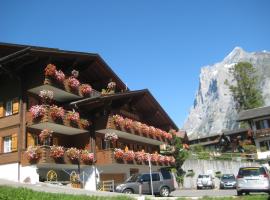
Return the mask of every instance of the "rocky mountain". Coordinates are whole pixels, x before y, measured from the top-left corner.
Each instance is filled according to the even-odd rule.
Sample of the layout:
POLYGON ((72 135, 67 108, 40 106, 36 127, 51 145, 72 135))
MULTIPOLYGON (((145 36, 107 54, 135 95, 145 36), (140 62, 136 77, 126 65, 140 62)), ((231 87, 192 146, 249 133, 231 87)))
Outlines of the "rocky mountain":
POLYGON ((199 88, 195 97, 194 103, 184 124, 183 129, 187 131, 189 137, 193 138, 206 136, 218 133, 225 129, 231 130, 238 127, 238 125, 235 121, 237 113, 234 107, 234 101, 227 85, 223 84, 227 78, 230 84, 233 83, 232 76, 229 72, 229 69, 239 62, 251 62, 256 69, 256 72, 259 78, 259 83, 257 87, 262 91, 266 106, 270 105, 270 52, 265 51, 261 52, 254 52, 250 53, 245 51, 240 47, 236 47, 224 60, 216 64, 202 67, 199 80, 199 88))

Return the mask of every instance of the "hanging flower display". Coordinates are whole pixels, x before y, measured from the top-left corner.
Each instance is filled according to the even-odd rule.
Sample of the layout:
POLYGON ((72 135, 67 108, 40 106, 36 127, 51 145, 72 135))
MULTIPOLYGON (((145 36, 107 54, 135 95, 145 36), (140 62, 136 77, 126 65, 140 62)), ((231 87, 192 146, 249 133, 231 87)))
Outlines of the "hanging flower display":
POLYGON ((44 143, 46 140, 46 139, 50 138, 53 132, 54 131, 52 131, 48 129, 43 129, 39 135, 40 140, 44 145, 44 143))
POLYGON ((91 124, 88 120, 84 119, 80 119, 80 122, 82 126, 84 129, 88 128, 91 124))
POLYGON ((89 95, 91 93, 92 89, 92 87, 88 84, 82 84, 80 87, 80 92, 81 92, 83 96, 89 95))
POLYGON ((116 83, 112 81, 108 83, 107 88, 111 90, 114 90, 116 86, 116 83))
POLYGON ((74 111, 68 111, 66 115, 67 120, 69 120, 77 123, 79 121, 80 117, 79 113, 74 111))
POLYGON ((67 81, 68 81, 68 85, 73 89, 77 90, 80 84, 80 82, 74 77, 69 77, 67 81))
POLYGON ((43 117, 45 114, 45 109, 43 105, 34 105, 36 106, 32 106, 29 111, 30 111, 31 114, 34 119, 39 117, 43 117))
POLYGON ((123 160, 124 152, 123 150, 116 148, 115 148, 114 152, 114 156, 116 160, 123 160))
POLYGON ((94 161, 94 154, 89 152, 86 150, 82 150, 81 152, 81 156, 80 157, 83 162, 88 163, 93 163, 94 161))
POLYGON ((154 162, 158 162, 159 160, 159 154, 155 153, 153 154, 151 154, 151 161, 154 162))
POLYGON ((171 156, 170 159, 170 164, 173 165, 175 164, 175 158, 171 156))
POLYGON ((106 133, 104 137, 104 141, 114 141, 118 140, 118 136, 113 132, 110 132, 106 133))
POLYGON ((56 72, 56 66, 52 64, 48 64, 45 69, 44 72, 45 70, 45 75, 48 76, 54 77, 56 72))
POLYGON ((65 74, 60 70, 56 70, 55 73, 55 79, 60 82, 62 83, 63 82, 65 78, 65 74))
POLYGON ((26 155, 27 159, 30 161, 34 161, 38 160, 41 156, 41 150, 39 146, 30 146, 27 148, 26 155))
POLYGON ((72 70, 72 72, 71 73, 74 78, 78 78, 79 74, 80 73, 76 70, 72 70))
POLYGON ((125 118, 124 120, 124 124, 126 129, 131 129, 132 128, 133 120, 129 119, 130 118, 125 118))
POLYGON ((124 160, 129 161, 133 161, 135 157, 135 153, 131 150, 127 150, 129 151, 125 151, 123 157, 124 160))
POLYGON ((118 127, 123 126, 124 126, 125 122, 124 118, 122 116, 118 115, 113 115, 113 119, 115 123, 118 127))
POLYGON ((50 156, 56 159, 63 158, 64 154, 64 147, 60 146, 56 146, 54 145, 50 147, 50 156))
POLYGON ((142 133, 146 135, 150 134, 149 133, 149 126, 145 125, 147 124, 142 124, 141 129, 142 133))
POLYGON ((79 150, 76 148, 72 148, 74 147, 70 148, 66 151, 67 155, 69 158, 69 159, 74 160, 78 160, 80 156, 80 150, 79 150))
POLYGON ((145 152, 143 151, 137 151, 139 152, 135 152, 135 159, 138 163, 142 163, 144 161, 145 157, 145 152))
POLYGON ((62 119, 63 119, 65 114, 65 110, 61 107, 59 107, 55 105, 54 105, 50 107, 50 114, 53 120, 62 119))
POLYGON ((158 156, 158 162, 162 164, 163 164, 165 160, 165 156, 159 155, 158 156))
POLYGON ((142 123, 137 121, 133 121, 132 126, 136 131, 140 132, 142 128, 142 123))

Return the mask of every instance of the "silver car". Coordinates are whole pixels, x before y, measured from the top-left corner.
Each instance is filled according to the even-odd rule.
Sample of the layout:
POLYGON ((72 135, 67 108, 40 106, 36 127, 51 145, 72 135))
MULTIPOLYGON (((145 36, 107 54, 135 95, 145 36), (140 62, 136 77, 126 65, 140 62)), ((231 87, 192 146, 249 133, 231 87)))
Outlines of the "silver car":
MULTIPOLYGON (((125 183, 121 184, 116 187, 116 192, 124 193, 129 194, 135 193, 138 194, 140 193, 140 186, 141 188, 141 193, 144 194, 151 194, 150 174, 148 173, 144 173, 140 174, 137 174, 133 175, 127 179, 125 183)), ((164 197, 168 197, 171 191, 175 190, 173 176, 170 172, 153 172, 152 175, 153 192, 154 194, 158 194, 164 197)))
POLYGON ((265 192, 270 194, 270 178, 268 170, 264 167, 243 167, 239 169, 239 170, 236 181, 237 181, 236 187, 237 191, 237 195, 242 195, 243 193, 248 194, 251 192, 265 192))
POLYGON ((206 188, 214 189, 215 188, 214 177, 211 176, 213 175, 205 174, 200 174, 197 179, 197 189, 201 189, 206 188))

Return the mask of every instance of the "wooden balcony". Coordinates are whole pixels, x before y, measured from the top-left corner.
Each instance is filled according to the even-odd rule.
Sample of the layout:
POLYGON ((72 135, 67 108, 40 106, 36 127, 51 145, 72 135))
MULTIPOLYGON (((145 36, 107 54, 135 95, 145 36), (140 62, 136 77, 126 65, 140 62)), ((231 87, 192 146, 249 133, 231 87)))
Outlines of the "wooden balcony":
POLYGON ((270 128, 266 128, 268 129, 262 129, 254 131, 254 134, 255 138, 268 137, 270 137, 270 128))
POLYGON ((81 161, 73 161, 67 157, 66 151, 63 158, 58 159, 54 159, 54 158, 50 156, 50 151, 51 151, 49 146, 41 146, 41 157, 37 160, 30 161, 28 160, 26 155, 26 151, 23 151, 21 155, 21 160, 22 166, 33 165, 35 165, 43 167, 47 167, 62 168, 62 167, 69 168, 73 168, 78 166, 78 164, 83 165, 90 165, 81 161), (71 166, 72 165, 74 166, 71 166))
POLYGON ((155 145, 161 145, 168 142, 167 139, 164 138, 160 136, 155 136, 148 134, 143 134, 143 133, 132 128, 130 129, 126 129, 126 128, 122 126, 120 127, 115 124, 112 116, 110 114, 108 117, 107 123, 105 126, 105 128, 97 130, 96 132, 103 134, 109 133, 113 132, 120 138, 131 140, 144 143, 155 145))
POLYGON ((93 98, 97 97, 101 95, 101 93, 93 89, 89 96, 84 96, 78 91, 80 90, 71 90, 65 82, 62 84, 56 81, 49 78, 45 78, 44 83, 45 84, 29 89, 28 91, 34 94, 39 95, 40 91, 43 90, 48 90, 53 91, 54 95, 54 100, 59 101, 57 102, 62 102, 76 100, 80 99, 84 97, 87 98, 91 97, 93 98))
POLYGON ((66 119, 66 113, 63 120, 61 119, 57 119, 55 120, 51 117, 50 108, 48 105, 45 109, 45 116, 33 119, 32 120, 31 113, 29 112, 27 112, 27 125, 30 129, 31 128, 42 130, 45 129, 49 129, 57 133, 59 133, 69 135, 74 135, 84 133, 88 131, 88 127, 84 127, 80 120, 76 123, 66 119))
MULTIPOLYGON (((148 161, 137 162, 135 159, 133 161, 119 160, 115 159, 114 154, 114 150, 112 149, 105 149, 107 150, 103 150, 97 151, 96 156, 96 165, 108 165, 121 164, 138 165, 144 165, 148 166, 149 165, 148 161)), ((171 166, 170 163, 164 164, 166 163, 152 162, 151 163, 152 165, 157 166, 171 166)))

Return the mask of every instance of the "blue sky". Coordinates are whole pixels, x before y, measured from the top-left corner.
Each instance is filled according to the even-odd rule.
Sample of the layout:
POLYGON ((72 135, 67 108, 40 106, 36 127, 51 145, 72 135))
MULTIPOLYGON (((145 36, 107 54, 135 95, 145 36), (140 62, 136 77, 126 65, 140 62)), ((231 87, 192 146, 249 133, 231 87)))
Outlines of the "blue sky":
POLYGON ((2 0, 0 4, 0 42, 15 43, 51 47, 69 50, 99 53, 109 65, 132 90, 148 88, 176 123, 180 127, 181 127, 193 103, 195 93, 198 87, 200 68, 205 65, 212 64, 221 60, 236 46, 240 46, 247 51, 253 51, 270 50, 270 1, 266 0, 173 0, 167 1, 163 0, 128 0, 100 0, 96 1, 76 0, 59 1, 51 0, 28 0, 24 1, 2 0))

